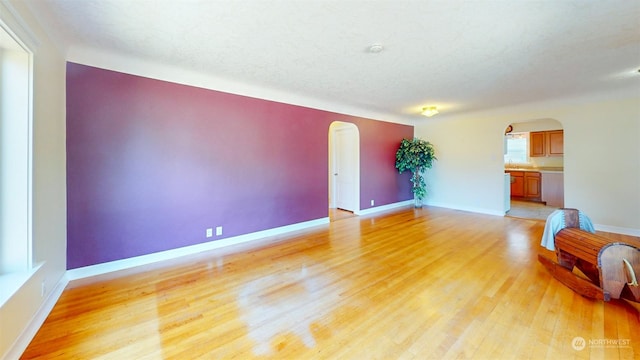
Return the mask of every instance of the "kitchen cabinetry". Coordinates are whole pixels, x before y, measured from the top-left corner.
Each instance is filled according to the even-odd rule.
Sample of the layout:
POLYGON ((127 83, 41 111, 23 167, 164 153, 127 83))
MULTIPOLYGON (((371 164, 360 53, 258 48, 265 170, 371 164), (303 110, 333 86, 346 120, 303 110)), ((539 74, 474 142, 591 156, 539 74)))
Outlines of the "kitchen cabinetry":
POLYGON ((541 157, 546 156, 545 145, 545 136, 544 132, 530 132, 530 157, 541 157))
POLYGON ((541 174, 538 172, 524 172, 524 195, 525 199, 533 201, 541 201, 541 174))
POLYGON ((563 156, 564 153, 563 148, 563 130, 556 130, 552 131, 546 131, 530 132, 530 157, 563 156))
POLYGON ((515 199, 534 201, 542 201, 542 190, 541 192, 542 182, 541 175, 539 172, 531 171, 506 171, 510 174, 511 180, 511 197, 515 199))
POLYGON ((511 178, 511 197, 523 197, 524 195, 524 172, 516 171, 509 171, 508 173, 510 174, 511 178))

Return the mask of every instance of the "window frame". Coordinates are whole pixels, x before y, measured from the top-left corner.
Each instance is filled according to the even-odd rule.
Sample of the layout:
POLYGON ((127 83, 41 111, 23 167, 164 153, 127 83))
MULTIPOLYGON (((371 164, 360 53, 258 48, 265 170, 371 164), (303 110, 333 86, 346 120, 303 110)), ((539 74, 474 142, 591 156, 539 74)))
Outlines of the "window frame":
POLYGON ((0 175, 4 184, 0 189, 0 215, 2 225, 7 223, 5 212, 12 207, 11 200, 5 202, 5 195, 15 190, 20 194, 16 196, 23 205, 18 209, 20 214, 15 217, 20 221, 15 227, 20 243, 16 245, 9 245, 8 241, 16 241, 13 236, 7 240, 5 235, 14 231, 14 228, 0 234, 0 250, 17 248, 20 258, 14 262, 0 259, 0 306, 10 299, 38 270, 44 264, 34 264, 33 233, 33 122, 34 104, 33 100, 35 51, 40 44, 13 8, 5 2, 0 2, 0 29, 2 38, 0 56, 0 72, 10 69, 15 69, 7 76, 3 75, 0 81, 0 104, 7 103, 14 105, 11 101, 17 99, 18 104, 14 107, 5 106, 0 116, 0 128, 3 134, 7 131, 18 136, 16 141, 8 141, 0 146, 4 151, 11 150, 8 154, 15 154, 17 159, 15 163, 11 155, 0 159, 0 175), (3 173, 15 165, 22 170, 13 178, 3 177, 3 173), (5 90, 14 84, 10 80, 18 81, 19 95, 11 94, 5 90))
POLYGON ((505 134, 504 143, 504 161, 505 165, 524 164, 528 164, 530 156, 529 152, 530 140, 530 132, 517 132, 515 133, 511 133, 505 134), (509 141, 511 139, 524 139, 524 157, 514 161, 513 157, 509 154, 510 150, 509 141), (519 161, 521 159, 524 161, 519 161))

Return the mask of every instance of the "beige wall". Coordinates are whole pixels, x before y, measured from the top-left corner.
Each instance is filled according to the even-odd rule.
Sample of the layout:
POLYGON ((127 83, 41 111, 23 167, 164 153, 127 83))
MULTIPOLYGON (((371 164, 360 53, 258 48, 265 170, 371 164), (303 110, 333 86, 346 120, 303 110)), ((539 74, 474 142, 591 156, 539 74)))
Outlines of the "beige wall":
POLYGON ((36 45, 33 67, 34 71, 33 90, 33 142, 32 245, 33 263, 40 266, 19 289, 0 309, 0 358, 12 358, 18 356, 30 334, 37 329, 38 323, 46 313, 47 299, 58 298, 50 295, 60 291, 66 267, 66 189, 65 136, 65 63, 63 58, 30 15, 22 1, 15 1, 8 3, 0 3, 0 18, 14 30, 21 26, 35 41, 36 45), (44 296, 41 295, 43 281, 46 289, 44 296))
POLYGON ((428 203, 434 205, 495 214, 504 213, 502 139, 505 127, 510 123, 540 119, 555 119, 561 123, 564 131, 565 206, 577 208, 585 212, 592 220, 598 229, 640 236, 640 95, 635 91, 589 98, 560 101, 497 110, 426 121, 416 126, 416 136, 432 142, 436 147, 439 160, 428 175, 429 196, 428 203))

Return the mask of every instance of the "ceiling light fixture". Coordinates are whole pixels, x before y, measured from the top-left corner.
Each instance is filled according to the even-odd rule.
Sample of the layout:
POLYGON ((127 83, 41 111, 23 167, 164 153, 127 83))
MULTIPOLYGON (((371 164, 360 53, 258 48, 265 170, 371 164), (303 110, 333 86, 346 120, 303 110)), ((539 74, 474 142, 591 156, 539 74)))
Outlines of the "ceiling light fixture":
POLYGON ((424 107, 422 112, 420 113, 423 115, 429 117, 431 117, 439 113, 436 106, 431 106, 429 107, 424 107))

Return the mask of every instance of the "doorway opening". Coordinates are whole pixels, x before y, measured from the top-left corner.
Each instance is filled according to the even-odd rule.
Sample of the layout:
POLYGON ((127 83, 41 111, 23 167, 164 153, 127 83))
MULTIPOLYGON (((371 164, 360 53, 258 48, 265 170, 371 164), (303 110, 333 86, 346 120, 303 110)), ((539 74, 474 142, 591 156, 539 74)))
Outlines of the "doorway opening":
POLYGON ((332 221, 343 218, 353 216, 359 212, 360 208, 360 141, 359 130, 355 124, 338 121, 334 121, 329 128, 329 193, 328 200, 329 214, 332 221))
POLYGON ((564 206, 564 132, 562 124, 554 119, 540 119, 510 123, 505 130, 504 142, 505 216, 544 220, 555 210, 564 206))

